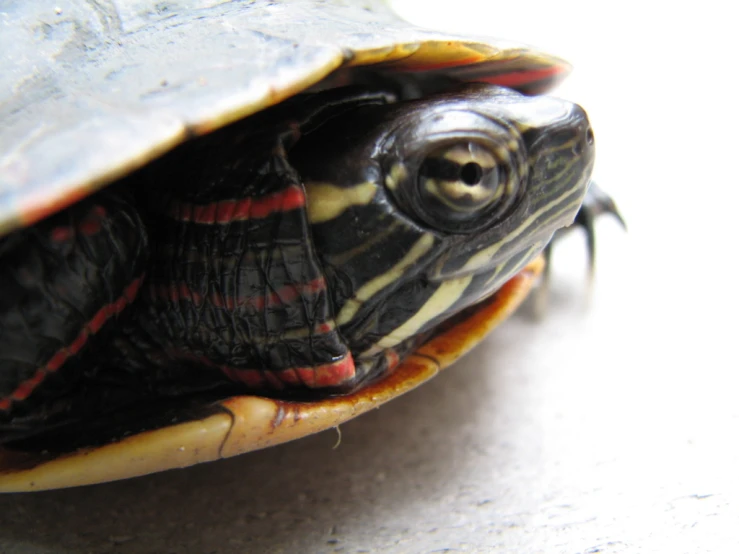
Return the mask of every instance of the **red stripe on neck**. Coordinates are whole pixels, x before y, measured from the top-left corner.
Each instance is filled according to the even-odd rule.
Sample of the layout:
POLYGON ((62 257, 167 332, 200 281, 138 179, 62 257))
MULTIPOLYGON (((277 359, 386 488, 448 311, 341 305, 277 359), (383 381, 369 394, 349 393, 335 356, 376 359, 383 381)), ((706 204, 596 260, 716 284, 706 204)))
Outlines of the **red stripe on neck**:
POLYGON ((143 276, 135 279, 125 288, 121 297, 99 309, 82 329, 74 340, 67 346, 60 349, 49 359, 45 365, 37 369, 32 377, 21 382, 11 394, 7 397, 0 399, 0 410, 8 410, 13 402, 25 400, 46 377, 49 373, 53 373, 63 366, 66 361, 78 353, 83 347, 91 336, 97 333, 108 320, 122 312, 124 308, 134 300, 143 280, 143 276))
POLYGON ((342 385, 354 378, 356 374, 355 364, 351 353, 347 353, 342 359, 322 365, 276 370, 243 369, 227 366, 217 366, 232 381, 241 382, 254 389, 265 388, 280 390, 287 386, 303 386, 314 389, 320 388, 337 387, 342 385))
POLYGON ((305 194, 301 186, 292 185, 279 192, 259 197, 251 197, 235 200, 223 200, 207 204, 195 204, 176 200, 171 202, 167 210, 167 215, 176 220, 201 224, 226 224, 233 221, 241 221, 265 218, 274 213, 294 210, 305 206, 305 194))
POLYGON ((349 352, 340 360, 321 365, 277 370, 264 369, 242 368, 215 363, 204 355, 186 352, 169 353, 171 358, 191 362, 219 370, 231 381, 242 383, 252 390, 282 390, 288 387, 292 388, 303 387, 315 389, 340 386, 355 377, 356 371, 353 356, 349 352))

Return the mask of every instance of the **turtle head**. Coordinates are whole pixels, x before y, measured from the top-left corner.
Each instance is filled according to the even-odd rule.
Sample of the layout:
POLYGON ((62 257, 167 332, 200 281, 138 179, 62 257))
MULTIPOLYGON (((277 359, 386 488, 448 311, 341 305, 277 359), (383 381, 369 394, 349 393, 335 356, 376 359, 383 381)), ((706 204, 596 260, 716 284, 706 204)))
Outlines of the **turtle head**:
POLYGON ((474 84, 430 98, 392 104, 364 105, 327 121, 301 139, 291 158, 305 181, 314 246, 329 284, 336 323, 358 362, 368 371, 377 371, 432 332, 441 323, 471 305, 486 299, 542 251, 556 230, 572 222, 583 199, 594 160, 593 136, 585 113, 578 105, 548 97, 528 97, 504 88, 474 84))

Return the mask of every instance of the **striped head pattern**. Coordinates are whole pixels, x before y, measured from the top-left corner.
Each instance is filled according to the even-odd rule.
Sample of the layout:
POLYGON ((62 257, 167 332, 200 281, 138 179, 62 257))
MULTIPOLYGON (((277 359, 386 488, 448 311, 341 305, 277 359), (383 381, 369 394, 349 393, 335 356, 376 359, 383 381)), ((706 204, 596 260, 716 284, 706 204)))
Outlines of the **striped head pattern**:
POLYGON ((350 117, 331 118, 301 140, 288 157, 304 180, 307 197, 307 212, 315 249, 325 274, 338 330, 351 350, 360 373, 375 373, 391 358, 413 346, 446 319, 491 295, 544 248, 556 230, 573 222, 587 187, 594 159, 593 135, 584 111, 575 104, 548 97, 528 97, 501 87, 474 84, 428 99, 392 104, 371 104, 356 108, 350 117))

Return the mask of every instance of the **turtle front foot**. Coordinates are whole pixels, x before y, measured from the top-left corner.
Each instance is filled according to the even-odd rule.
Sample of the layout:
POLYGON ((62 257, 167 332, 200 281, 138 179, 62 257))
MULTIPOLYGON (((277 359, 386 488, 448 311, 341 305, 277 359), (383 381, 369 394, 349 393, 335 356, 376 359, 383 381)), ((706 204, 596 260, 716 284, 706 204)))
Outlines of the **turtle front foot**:
POLYGON ((581 228, 585 231, 588 262, 588 273, 591 280, 594 273, 596 248, 594 223, 597 218, 605 214, 614 216, 626 231, 627 224, 619 211, 614 200, 593 181, 591 181, 583 202, 574 220, 573 224, 558 231, 543 252, 547 263, 545 270, 545 279, 548 280, 551 257, 553 245, 573 229, 581 228))

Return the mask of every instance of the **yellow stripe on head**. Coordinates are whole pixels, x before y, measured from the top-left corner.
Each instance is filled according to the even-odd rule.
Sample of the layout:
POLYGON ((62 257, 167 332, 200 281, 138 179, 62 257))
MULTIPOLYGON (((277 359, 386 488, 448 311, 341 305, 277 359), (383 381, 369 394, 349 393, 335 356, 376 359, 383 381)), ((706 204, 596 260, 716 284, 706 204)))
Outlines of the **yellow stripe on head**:
POLYGON ((372 200, 377 192, 377 184, 370 182, 364 183, 350 187, 340 187, 329 183, 313 182, 307 182, 305 186, 308 195, 307 212, 310 223, 323 223, 339 216, 352 206, 368 205, 372 200))

